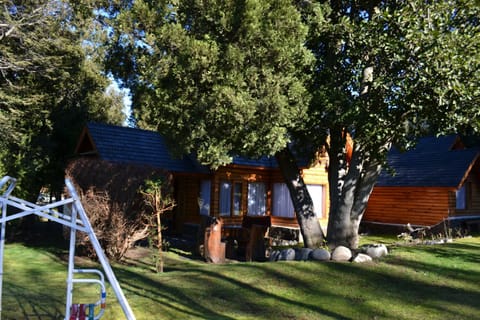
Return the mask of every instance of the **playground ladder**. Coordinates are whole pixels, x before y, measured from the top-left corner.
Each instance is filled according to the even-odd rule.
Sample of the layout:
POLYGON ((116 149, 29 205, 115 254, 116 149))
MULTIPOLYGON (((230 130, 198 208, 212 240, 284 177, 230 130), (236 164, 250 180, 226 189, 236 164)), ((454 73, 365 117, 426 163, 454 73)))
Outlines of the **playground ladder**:
MULTIPOLYGON (((66 299, 65 320, 70 320, 71 311, 79 305, 72 305, 72 301, 73 287, 74 283, 94 283, 99 285, 101 289, 101 298, 95 305, 100 304, 101 308, 100 313, 93 317, 95 320, 99 319, 103 314, 105 305, 105 291, 103 275, 100 271, 93 269, 74 269, 76 231, 81 231, 87 233, 101 265, 123 311, 126 319, 131 320, 136 319, 128 303, 99 242, 95 234, 74 187, 70 181, 66 178, 65 182, 70 198, 65 199, 42 206, 11 196, 11 194, 16 184, 16 179, 5 175, 0 181, 0 191, 5 190, 0 196, 0 206, 2 210, 2 214, 0 220, 1 227, 0 234, 0 318, 1 320, 2 302, 3 262, 3 255, 5 242, 6 222, 33 214, 54 221, 70 228, 70 241, 66 299), (100 279, 77 279, 73 275, 77 273, 93 273, 98 275, 100 279), (71 215, 64 214, 54 209, 65 206, 71 208, 71 215), (10 206, 21 210, 20 212, 7 216, 7 207, 10 206)), ((87 314, 83 320, 90 319, 87 314)))

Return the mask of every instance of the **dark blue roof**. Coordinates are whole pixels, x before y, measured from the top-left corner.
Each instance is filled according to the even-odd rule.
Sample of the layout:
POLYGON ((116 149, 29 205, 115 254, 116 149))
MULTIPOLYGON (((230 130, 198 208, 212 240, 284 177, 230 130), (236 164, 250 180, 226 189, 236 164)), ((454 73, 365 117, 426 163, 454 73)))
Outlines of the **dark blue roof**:
POLYGON ((381 174, 377 182, 377 186, 412 186, 427 187, 431 186, 442 187, 459 187, 462 180, 479 154, 479 149, 475 148, 456 150, 452 149, 457 138, 454 134, 449 136, 435 137, 428 137, 420 139, 416 147, 413 149, 403 153, 394 148, 389 152, 388 159, 389 167, 395 171, 394 176, 385 169, 381 174))
POLYGON ((195 173, 208 172, 208 169, 199 165, 193 160, 188 157, 184 157, 181 159, 175 159, 168 151, 165 141, 161 135, 157 132, 144 130, 133 128, 94 123, 89 123, 87 126, 88 132, 100 157, 105 160, 122 163, 142 164, 175 172, 195 173))
POLYGON ((253 166, 258 167, 273 168, 277 168, 278 166, 276 159, 273 157, 269 157, 265 156, 258 159, 250 159, 243 157, 233 157, 232 163, 238 165, 253 166))
MULTIPOLYGON (((134 128, 95 123, 87 123, 88 132, 100 157, 104 160, 123 163, 131 163, 142 164, 164 169, 174 172, 195 173, 205 173, 210 172, 208 168, 199 164, 194 157, 185 156, 181 159, 173 158, 168 150, 165 140, 158 132, 150 131, 134 128)), ((262 157, 259 159, 250 159, 242 157, 233 157, 233 164, 256 167, 262 167, 273 168, 278 167, 277 163, 274 157, 262 157)))

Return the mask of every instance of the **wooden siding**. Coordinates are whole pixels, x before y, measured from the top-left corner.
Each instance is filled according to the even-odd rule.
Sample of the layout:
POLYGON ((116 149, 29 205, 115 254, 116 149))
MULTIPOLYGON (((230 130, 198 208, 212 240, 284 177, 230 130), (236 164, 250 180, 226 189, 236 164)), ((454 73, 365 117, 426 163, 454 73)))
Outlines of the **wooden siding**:
POLYGON ((455 207, 454 188, 438 187, 375 187, 371 195, 363 220, 367 222, 374 222, 398 224, 427 225, 432 225, 437 223, 448 217, 451 209, 455 207))
MULTIPOLYGON (((225 227, 241 225, 242 217, 247 214, 248 203, 247 205, 248 184, 252 182, 262 182, 266 184, 267 196, 267 207, 266 214, 271 216, 272 200, 272 191, 274 183, 283 182, 283 177, 278 169, 264 168, 256 168, 234 165, 222 167, 209 176, 191 175, 182 175, 176 177, 176 192, 177 206, 175 210, 175 224, 177 232, 181 232, 183 224, 198 224, 200 220, 198 201, 201 180, 206 179, 210 179, 212 183, 210 216, 219 217, 219 190, 221 181, 228 181, 234 183, 242 183, 242 215, 238 216, 222 217, 225 227)), ((329 201, 328 182, 327 172, 326 172, 324 163, 311 168, 302 170, 303 177, 306 184, 322 185, 324 195, 322 200, 324 205, 323 211, 324 217, 321 221, 322 225, 326 225, 329 201)), ((298 228, 296 218, 285 218, 272 216, 272 224, 280 226, 298 228)))
MULTIPOLYGON (((247 205, 248 183, 257 182, 262 182, 266 184, 267 194, 267 214, 270 215, 271 199, 271 171, 266 169, 256 168, 243 168, 239 166, 228 166, 219 168, 215 173, 213 178, 212 185, 211 203, 212 205, 211 216, 219 216, 219 190, 221 181, 228 181, 234 183, 238 182, 242 184, 241 214, 242 216, 247 214, 247 205)), ((231 217, 234 220, 239 217, 231 217)), ((225 219, 227 224, 229 219, 225 219)))
POLYGON ((175 232, 182 232, 184 224, 188 223, 199 224, 200 222, 200 218, 198 202, 200 183, 202 176, 196 175, 187 176, 187 175, 175 176, 175 195, 176 205, 173 214, 175 232))
POLYGON ((432 225, 437 223, 450 216, 480 215, 480 183, 478 177, 479 171, 479 165, 477 164, 463 183, 467 186, 466 209, 456 209, 456 187, 375 187, 370 198, 363 220, 366 222, 374 222, 398 224, 404 224, 409 223, 413 225, 432 225))

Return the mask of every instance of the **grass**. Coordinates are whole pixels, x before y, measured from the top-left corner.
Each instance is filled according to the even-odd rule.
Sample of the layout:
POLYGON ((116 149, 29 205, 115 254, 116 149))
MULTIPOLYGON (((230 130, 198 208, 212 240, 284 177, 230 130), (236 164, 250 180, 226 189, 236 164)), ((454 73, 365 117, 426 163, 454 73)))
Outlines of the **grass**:
MULTIPOLYGON (((367 264, 302 262, 253 263, 234 263, 222 265, 212 265, 193 259, 182 252, 166 252, 165 273, 159 274, 153 273, 150 256, 130 259, 127 265, 114 265, 114 271, 138 320, 147 319, 371 319, 480 319, 480 237, 457 239, 454 243, 434 246, 393 246, 387 258, 367 264)), ((2 319, 63 319, 64 310, 66 263, 59 257, 57 249, 28 247, 20 244, 8 244, 5 251, 5 265, 2 319)), ((123 314, 110 289, 106 314, 102 319, 112 320, 124 319, 123 314)), ((84 298, 93 292, 82 291, 74 293, 74 297, 84 298)), ((379 243, 382 238, 375 238, 379 243)))

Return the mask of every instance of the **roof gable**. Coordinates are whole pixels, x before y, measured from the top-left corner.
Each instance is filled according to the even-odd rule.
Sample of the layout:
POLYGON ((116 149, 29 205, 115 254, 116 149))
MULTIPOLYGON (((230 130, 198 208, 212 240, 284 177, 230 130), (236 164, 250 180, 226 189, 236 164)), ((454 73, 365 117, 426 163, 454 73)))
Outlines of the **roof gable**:
POLYGON ((458 144, 458 139, 456 135, 436 137, 427 137, 419 140, 417 146, 413 149, 403 153, 394 148, 389 152, 388 159, 388 167, 394 170, 394 175, 388 172, 388 168, 382 172, 377 182, 377 186, 405 186, 430 187, 434 186, 439 187, 459 187, 470 171, 479 154, 479 148, 463 149, 454 149, 458 144))
POLYGON ((126 163, 148 165, 153 167, 160 168, 173 172, 200 173, 209 171, 204 167, 199 165, 194 161, 186 156, 180 159, 174 159, 169 152, 163 137, 157 132, 127 127, 116 126, 96 123, 88 123, 85 130, 82 134, 76 149, 76 154, 96 154, 101 158, 105 160, 120 163, 126 163))

